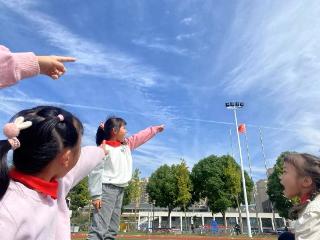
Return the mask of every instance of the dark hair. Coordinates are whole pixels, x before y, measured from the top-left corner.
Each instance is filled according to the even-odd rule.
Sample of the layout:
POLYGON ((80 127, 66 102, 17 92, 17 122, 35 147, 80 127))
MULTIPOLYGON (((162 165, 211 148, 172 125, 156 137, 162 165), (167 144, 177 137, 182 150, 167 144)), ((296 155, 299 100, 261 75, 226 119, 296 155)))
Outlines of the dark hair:
MULTIPOLYGON (((307 176, 311 178, 314 185, 314 188, 310 194, 311 195, 310 200, 312 200, 319 194, 320 190, 320 158, 312 155, 304 153, 302 154, 297 153, 293 153, 288 155, 284 158, 284 162, 290 164, 294 166, 298 174, 298 175, 302 177, 307 176)), ((298 219, 299 215, 304 209, 307 206, 308 202, 304 202, 306 203, 301 203, 296 205, 292 207, 289 213, 290 218, 294 219, 298 219)))
MULTIPOLYGON (((26 174, 34 174, 39 172, 45 168, 64 148, 72 148, 76 146, 80 136, 83 132, 83 127, 81 122, 69 112, 58 107, 46 106, 37 107, 21 111, 14 116, 11 121, 22 115, 25 121, 31 121, 33 125, 28 128, 21 130, 18 138, 21 144, 19 148, 13 151, 13 164, 16 170, 26 174), (62 122, 58 117, 60 113, 65 119, 62 122)), ((9 185, 9 179, 7 161, 7 154, 11 147, 11 146, 7 140, 2 140, 0 143, 0 156, 1 160, 0 165, 0 200, 2 199, 9 185)))
POLYGON ((100 126, 98 127, 96 135, 96 144, 99 146, 102 142, 104 140, 108 140, 112 138, 112 131, 114 128, 117 132, 122 127, 120 126, 124 126, 127 124, 125 120, 121 118, 113 116, 111 117, 109 117, 105 122, 103 128, 100 126))

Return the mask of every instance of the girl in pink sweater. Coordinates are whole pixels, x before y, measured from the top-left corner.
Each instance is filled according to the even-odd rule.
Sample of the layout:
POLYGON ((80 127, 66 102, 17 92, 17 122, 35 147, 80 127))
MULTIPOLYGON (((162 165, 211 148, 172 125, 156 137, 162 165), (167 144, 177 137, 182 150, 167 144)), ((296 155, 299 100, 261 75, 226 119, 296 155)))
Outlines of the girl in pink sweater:
POLYGON ((72 57, 52 56, 36 56, 33 52, 19 53, 11 53, 9 49, 4 46, 0 45, 0 88, 15 84, 21 79, 34 76, 40 73, 48 76, 54 79, 58 79, 66 70, 63 64, 65 62, 72 62, 76 59, 72 57))
POLYGON ((70 228, 69 211, 65 198, 69 191, 74 186, 102 161, 105 154, 102 148, 94 146, 81 148, 81 138, 83 130, 81 122, 69 112, 57 107, 42 106, 21 111, 13 117, 11 123, 5 124, 4 133, 8 139, 0 141, 0 231, 1 239, 10 240, 70 240, 70 228), (13 167, 8 169, 6 156, 9 149, 13 149, 13 167))

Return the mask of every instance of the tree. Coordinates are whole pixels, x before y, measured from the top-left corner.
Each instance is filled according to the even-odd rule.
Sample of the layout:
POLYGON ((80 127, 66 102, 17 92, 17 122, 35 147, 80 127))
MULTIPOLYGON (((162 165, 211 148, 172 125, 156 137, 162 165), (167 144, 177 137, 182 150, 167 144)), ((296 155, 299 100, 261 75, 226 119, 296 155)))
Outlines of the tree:
POLYGON ((135 210, 138 206, 139 207, 141 195, 141 188, 140 175, 140 171, 139 169, 135 169, 133 173, 131 181, 129 182, 127 187, 126 188, 125 186, 123 199, 122 206, 125 206, 131 203, 134 203, 135 205, 135 210))
MULTIPOLYGON (((207 198, 209 207, 213 215, 215 213, 221 212, 225 220, 225 213, 227 209, 232 204, 230 198, 230 191, 226 191, 226 183, 225 185, 226 178, 224 170, 227 164, 224 158, 212 155, 199 161, 193 168, 191 174, 191 178, 193 183, 194 189, 194 195, 196 200, 199 200, 201 198, 207 198)), ((226 227, 226 220, 225 225, 226 227)))
POLYGON ((190 177, 190 172, 189 174, 188 168, 183 158, 180 164, 175 166, 175 171, 177 184, 178 190, 177 200, 177 205, 184 211, 185 211, 191 200, 191 195, 192 185, 190 177))
POLYGON ((135 219, 137 219, 137 209, 139 208, 141 196, 141 186, 140 177, 140 173, 139 169, 135 169, 132 179, 130 184, 132 184, 131 191, 131 197, 132 201, 135 205, 135 219))
POLYGON ((176 198, 177 204, 185 213, 185 222, 187 222, 186 219, 186 211, 187 207, 190 203, 192 195, 191 196, 192 185, 190 177, 190 172, 189 174, 188 168, 185 161, 182 159, 180 164, 176 165, 175 168, 175 172, 177 180, 178 191, 177 200, 176 198))
POLYGON ((127 205, 131 203, 131 189, 132 185, 131 187, 130 183, 129 181, 128 187, 127 185, 124 189, 124 194, 122 204, 122 208, 127 205))
POLYGON ((151 203, 155 199, 155 205, 161 207, 168 207, 168 219, 172 211, 177 205, 177 200, 178 190, 177 181, 174 169, 174 167, 171 167, 165 164, 161 166, 150 176, 149 181, 147 185, 146 190, 149 195, 151 203))
POLYGON ((83 207, 89 204, 90 200, 90 197, 88 189, 88 176, 81 181, 69 192, 68 196, 70 199, 70 206, 69 208, 74 211, 77 211, 78 209, 83 207))
MULTIPOLYGON (((193 194, 195 202, 202 198, 207 198, 209 207, 212 213, 212 214, 220 212, 224 218, 225 227, 227 227, 226 216, 226 211, 229 207, 233 207, 235 203, 239 206, 242 201, 241 198, 242 194, 241 182, 240 167, 231 156, 225 155, 220 157, 212 155, 199 161, 193 168, 191 173, 191 177, 194 188, 193 194)), ((252 190, 253 184, 246 173, 246 180, 247 192, 249 196, 252 190)))
POLYGON ((283 162, 286 155, 290 154, 290 152, 283 152, 277 159, 276 163, 274 166, 274 170, 272 174, 268 177, 267 189, 267 193, 271 202, 273 203, 274 208, 278 211, 280 216, 285 218, 289 218, 289 217, 288 213, 290 208, 292 207, 292 202, 283 195, 283 191, 284 189, 280 182, 280 177, 283 172, 283 162))
POLYGON ((239 166, 233 158, 228 158, 227 163, 227 165, 224 171, 224 172, 226 179, 225 183, 227 188, 230 189, 231 196, 230 197, 232 207, 237 208, 238 210, 241 229, 243 232, 243 228, 242 219, 240 206, 241 202, 240 197, 241 199, 241 193, 243 194, 242 188, 241 184, 242 184, 241 174, 241 170, 239 166))

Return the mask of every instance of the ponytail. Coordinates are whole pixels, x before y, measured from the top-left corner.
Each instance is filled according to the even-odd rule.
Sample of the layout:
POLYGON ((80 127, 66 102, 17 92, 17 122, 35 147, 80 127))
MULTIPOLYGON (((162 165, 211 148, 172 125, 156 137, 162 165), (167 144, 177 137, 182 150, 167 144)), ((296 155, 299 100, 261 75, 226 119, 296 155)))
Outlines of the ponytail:
POLYGON ((7 154, 11 147, 10 143, 6 140, 1 140, 0 143, 0 185, 0 200, 2 199, 6 192, 8 188, 9 184, 8 166, 7 163, 7 154))
POLYGON ((103 141, 104 139, 105 141, 106 136, 105 131, 99 126, 97 130, 96 137, 96 142, 97 146, 100 146, 103 141))

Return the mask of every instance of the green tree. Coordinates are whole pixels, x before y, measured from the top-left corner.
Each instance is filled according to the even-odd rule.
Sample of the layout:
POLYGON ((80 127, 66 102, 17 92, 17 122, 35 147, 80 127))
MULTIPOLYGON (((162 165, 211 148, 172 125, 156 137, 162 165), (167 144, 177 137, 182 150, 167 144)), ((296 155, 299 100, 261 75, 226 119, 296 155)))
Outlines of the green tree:
POLYGON ((192 186, 190 175, 188 168, 185 161, 182 159, 180 164, 176 165, 175 167, 177 182, 178 189, 178 193, 176 201, 177 201, 177 205, 184 211, 185 215, 185 221, 187 224, 186 218, 186 214, 187 206, 190 204, 192 196, 191 194, 192 186))
POLYGON ((135 205, 135 219, 137 219, 137 211, 140 205, 141 195, 141 186, 140 177, 140 173, 139 169, 135 169, 132 179, 130 184, 132 184, 131 193, 131 203, 132 201, 135 205))
POLYGON ((123 199, 122 206, 125 206, 131 203, 134 203, 135 205, 135 210, 138 206, 139 208, 141 193, 141 188, 140 175, 140 171, 139 169, 135 169, 133 173, 131 181, 129 182, 127 187, 125 187, 124 191, 124 195, 123 199))
POLYGON ((225 191, 226 186, 225 182, 226 178, 225 176, 224 169, 226 165, 223 158, 213 155, 208 157, 201 160, 196 164, 194 166, 191 173, 191 178, 193 183, 194 189, 194 195, 196 200, 199 200, 201 198, 207 198, 209 207, 213 215, 215 213, 221 212, 225 220, 225 213, 227 209, 232 204, 228 195, 230 195, 229 191, 225 191))
POLYGON ((70 209, 76 213, 78 209, 83 207, 89 204, 90 200, 90 197, 88 189, 88 177, 86 177, 75 186, 69 193, 67 197, 70 198, 70 209))
POLYGON ((131 187, 132 187, 129 182, 129 185, 124 188, 124 194, 122 204, 122 208, 127 205, 131 203, 131 197, 130 195, 131 191, 131 187))
POLYGON ((178 191, 177 200, 176 200, 179 207, 184 211, 186 211, 187 207, 189 204, 191 200, 191 195, 192 185, 188 168, 185 161, 182 159, 181 163, 175 166, 175 175, 176 173, 178 191))
MULTIPOLYGON (((240 168, 239 166, 231 156, 227 155, 219 157, 214 155, 212 155, 199 161, 193 168, 191 173, 191 177, 194 188, 193 195, 195 201, 197 201, 201 198, 207 198, 209 208, 213 214, 220 212, 224 218, 225 227, 227 227, 226 216, 226 211, 229 207, 233 207, 238 202, 238 207, 242 201, 241 198, 242 195, 240 168)), ((246 173, 246 180, 247 192, 249 196, 252 190, 253 184, 246 173)))
POLYGON ((292 203, 285 196, 284 198, 283 191, 284 189, 280 182, 280 178, 283 172, 283 163, 285 156, 289 154, 291 152, 283 152, 277 159, 276 163, 274 166, 274 170, 272 174, 268 177, 267 189, 267 193, 271 202, 273 203, 274 208, 278 211, 280 216, 286 218, 290 217, 288 215, 289 210, 292 206, 292 203))
POLYGON ((155 199, 155 205, 161 207, 168 207, 168 216, 169 218, 172 211, 177 205, 177 198, 178 192, 177 181, 174 168, 169 166, 165 164, 161 166, 150 176, 149 181, 147 185, 146 190, 149 195, 151 203, 155 199))
POLYGON ((242 187, 241 170, 239 166, 233 158, 228 156, 226 167, 224 171, 225 177, 226 178, 225 182, 226 186, 230 191, 230 198, 232 207, 237 208, 238 210, 241 229, 242 230, 244 229, 243 228, 241 212, 240 206, 241 202, 241 194, 243 194, 242 187))

